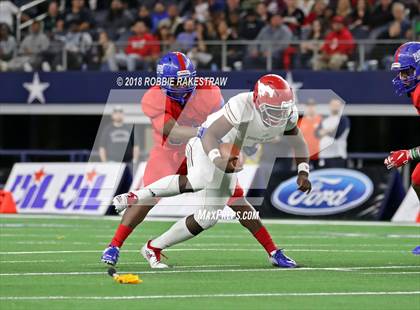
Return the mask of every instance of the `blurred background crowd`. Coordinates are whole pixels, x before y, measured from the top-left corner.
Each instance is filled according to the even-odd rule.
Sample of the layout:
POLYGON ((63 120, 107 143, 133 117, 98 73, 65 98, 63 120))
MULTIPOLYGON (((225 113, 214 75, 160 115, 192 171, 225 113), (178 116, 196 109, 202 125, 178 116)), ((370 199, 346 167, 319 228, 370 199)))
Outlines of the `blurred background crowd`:
POLYGON ((388 69, 394 52, 401 42, 420 39, 420 0, 265 0, 183 0, 179 1, 125 0, 82 0, 50 1, 0 0, 0 71, 30 71, 99 70, 106 71, 129 70, 153 70, 156 61, 161 54, 169 50, 180 50, 190 56, 200 70, 281 69, 350 70, 367 70, 388 69))

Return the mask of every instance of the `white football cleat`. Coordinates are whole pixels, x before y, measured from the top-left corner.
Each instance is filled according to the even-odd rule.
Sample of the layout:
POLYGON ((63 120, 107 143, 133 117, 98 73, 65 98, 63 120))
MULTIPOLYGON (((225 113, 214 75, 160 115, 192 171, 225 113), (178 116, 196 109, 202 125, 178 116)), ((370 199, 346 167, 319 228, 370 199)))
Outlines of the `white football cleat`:
POLYGON ((150 245, 151 241, 150 239, 142 248, 141 251, 142 256, 147 260, 151 268, 156 269, 170 268, 165 264, 161 262, 161 249, 155 248, 150 245))
POLYGON ((137 203, 138 199, 138 198, 134 193, 130 192, 118 195, 113 198, 112 203, 114 206, 117 213, 121 213, 122 212, 130 205, 137 203))

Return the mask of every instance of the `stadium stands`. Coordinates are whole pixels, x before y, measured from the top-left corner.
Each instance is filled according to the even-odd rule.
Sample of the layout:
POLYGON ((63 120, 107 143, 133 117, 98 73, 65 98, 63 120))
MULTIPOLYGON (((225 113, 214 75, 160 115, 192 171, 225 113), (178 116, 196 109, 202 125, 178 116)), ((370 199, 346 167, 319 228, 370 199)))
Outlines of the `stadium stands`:
POLYGON ((225 71, 247 69, 325 69, 372 70, 388 68, 393 51, 403 41, 419 39, 420 19, 420 3, 414 0, 395 1, 391 0, 290 0, 264 1, 248 0, 186 1, 146 1, 126 0, 87 1, 83 0, 51 1, 42 0, 32 1, 0 1, 0 71, 30 71, 97 70, 106 71, 129 70, 152 70, 154 62, 160 54, 168 50, 180 50, 188 54, 200 69, 225 71))

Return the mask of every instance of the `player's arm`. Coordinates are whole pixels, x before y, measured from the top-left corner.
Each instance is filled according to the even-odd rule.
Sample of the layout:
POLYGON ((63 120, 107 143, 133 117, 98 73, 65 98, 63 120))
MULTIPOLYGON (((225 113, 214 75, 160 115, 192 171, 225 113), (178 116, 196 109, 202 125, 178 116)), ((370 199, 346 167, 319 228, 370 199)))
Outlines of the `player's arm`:
POLYGON ((203 149, 213 163, 220 169, 228 173, 239 172, 243 168, 235 168, 234 162, 237 158, 236 156, 232 156, 228 158, 223 158, 220 152, 219 147, 219 142, 234 127, 227 119, 224 115, 222 115, 208 127, 205 133, 202 138, 203 149))
POLYGON ((311 183, 309 180, 309 152, 307 144, 298 126, 296 126, 289 130, 284 132, 284 136, 290 136, 289 142, 294 149, 295 159, 296 164, 298 168, 298 177, 297 181, 300 191, 309 193, 311 190, 311 183))
POLYGON ((182 126, 178 124, 171 114, 165 111, 165 105, 156 104, 156 101, 153 96, 155 89, 146 94, 142 101, 142 109, 145 115, 149 117, 151 120, 153 128, 169 139, 184 142, 197 135, 198 129, 196 128, 186 126, 182 126))
POLYGON ((173 118, 169 118, 164 124, 162 133, 166 136, 170 138, 170 139, 179 140, 183 142, 186 142, 193 137, 197 136, 197 128, 190 127, 186 126, 182 126, 177 123, 173 118))
POLYGON ((99 146, 99 155, 101 162, 105 162, 107 161, 107 157, 105 148, 101 146, 100 148, 99 146))
POLYGON ((103 127, 100 137, 99 142, 99 147, 98 149, 99 155, 101 162, 106 162, 107 160, 107 155, 106 148, 105 148, 108 135, 108 132, 109 128, 107 125, 104 129, 103 127))
POLYGON ((415 160, 420 160, 420 146, 407 150, 404 150, 392 151, 388 157, 384 160, 384 164, 386 165, 387 169, 396 168, 400 167, 406 164, 410 161, 415 160))
POLYGON ((139 161, 141 152, 140 151, 140 146, 138 145, 134 145, 133 150, 133 163, 138 163, 139 161))

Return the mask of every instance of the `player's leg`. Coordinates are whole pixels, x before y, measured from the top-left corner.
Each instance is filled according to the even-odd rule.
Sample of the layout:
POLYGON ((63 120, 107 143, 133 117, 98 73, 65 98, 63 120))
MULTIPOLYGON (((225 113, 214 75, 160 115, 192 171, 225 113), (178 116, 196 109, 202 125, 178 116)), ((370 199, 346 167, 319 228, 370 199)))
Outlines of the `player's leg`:
POLYGON ((284 254, 282 250, 277 247, 268 231, 262 222, 259 216, 255 216, 256 212, 255 208, 245 199, 242 188, 237 184, 233 196, 229 199, 228 206, 236 213, 241 225, 248 229, 254 237, 266 251, 268 253, 270 260, 275 266, 289 268, 293 268, 297 266, 295 261, 284 254))
POLYGON ((214 166, 210 161, 202 148, 200 139, 193 139, 188 143, 186 152, 188 168, 188 174, 186 178, 182 178, 183 182, 180 187, 196 190, 206 188, 199 195, 198 199, 203 198, 202 201, 203 206, 194 213, 178 221, 167 231, 158 237, 148 242, 142 249, 142 254, 149 263, 152 268, 163 268, 167 267, 160 260, 162 250, 169 247, 192 238, 200 233, 216 224, 218 218, 210 215, 217 215, 217 210, 222 209, 225 205, 232 193, 230 189, 231 177, 229 174, 224 182, 223 179, 224 173, 216 170, 214 166))
MULTIPOLYGON (((420 203, 420 164, 419 162, 413 172, 412 177, 412 186, 417 195, 420 203)), ((412 253, 416 255, 420 255, 420 245, 419 245, 412 250, 412 253)), ((419 211, 419 216, 420 214, 420 209, 419 211)))
POLYGON ((188 176, 175 172, 170 175, 168 173, 163 177, 139 190, 126 193, 117 196, 112 200, 118 212, 122 211, 129 205, 147 205, 150 199, 157 197, 172 197, 187 192, 195 192, 204 189, 205 185, 213 181, 213 174, 216 168, 210 161, 203 149, 201 144, 201 140, 197 138, 192 138, 186 146, 186 153, 188 169, 188 176))
POLYGON ((412 186, 414 189, 420 201, 420 163, 418 163, 412 174, 412 186))
POLYGON ((167 268, 168 266, 161 262, 161 251, 172 246, 193 238, 202 232, 214 226, 218 220, 218 211, 223 209, 230 195, 221 195, 220 191, 204 189, 203 206, 192 214, 178 221, 165 232, 156 238, 147 242, 143 247, 141 251, 142 255, 149 263, 152 268, 167 268))
MULTIPOLYGON (((119 256, 119 250, 137 225, 141 223, 147 214, 157 202, 157 198, 151 197, 142 205, 139 205, 135 207, 129 207, 123 215, 120 223, 116 230, 112 239, 108 247, 104 251, 101 258, 102 262, 113 265, 117 263, 119 256)), ((147 184, 156 180, 166 175, 175 173, 177 169, 172 166, 173 163, 167 159, 173 157, 168 155, 166 152, 160 152, 152 151, 144 173, 144 183, 147 184)), ((126 202, 129 206, 133 198, 133 197, 128 196, 126 202)))

